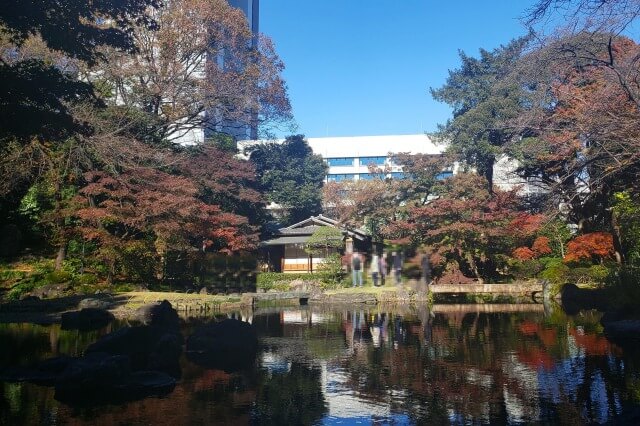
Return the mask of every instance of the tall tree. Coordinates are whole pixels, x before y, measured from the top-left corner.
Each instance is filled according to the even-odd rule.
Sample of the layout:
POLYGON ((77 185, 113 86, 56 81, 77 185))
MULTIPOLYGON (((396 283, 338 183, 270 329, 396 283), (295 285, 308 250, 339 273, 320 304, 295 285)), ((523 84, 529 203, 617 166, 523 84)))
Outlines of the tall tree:
POLYGON ((302 135, 294 135, 286 138, 282 143, 272 142, 254 145, 248 148, 247 153, 251 161, 255 166, 261 190, 269 202, 275 203, 285 210, 282 219, 288 225, 322 212, 322 189, 327 167, 320 155, 313 154, 312 150, 302 135))
MULTIPOLYGON (((606 231, 615 234, 616 224, 610 208, 614 193, 622 191, 638 192, 637 178, 640 173, 638 137, 640 130, 638 115, 640 110, 637 59, 640 54, 640 48, 634 41, 621 37, 612 38, 610 34, 580 34, 550 43, 523 60, 519 75, 529 73, 539 79, 537 91, 544 92, 548 100, 519 118, 526 126, 538 128, 538 137, 519 141, 511 147, 512 152, 522 159, 521 174, 539 179, 545 183, 554 199, 567 207, 566 212, 570 221, 577 224, 581 232, 606 231)), ((617 237, 616 248, 620 251, 621 246, 617 237)))
POLYGON ((481 280, 497 278, 496 274, 515 245, 514 242, 520 242, 540 226, 542 221, 540 216, 535 216, 520 211, 516 191, 505 192, 497 189, 491 194, 487 189, 487 184, 483 177, 473 173, 461 173, 442 181, 438 193, 438 197, 423 205, 414 205, 407 208, 405 216, 388 224, 383 231, 386 237, 396 242, 416 247, 424 245, 430 248, 434 265, 440 269, 453 268, 460 270, 467 275, 481 280))
POLYGON ((285 84, 281 76, 284 65, 276 53, 272 42, 265 36, 254 36, 242 12, 232 7, 224 0, 171 0, 152 14, 159 27, 155 32, 144 25, 135 26, 132 35, 138 50, 133 56, 109 49, 105 51, 106 61, 89 70, 87 77, 104 87, 108 102, 143 109, 161 118, 163 136, 170 140, 180 139, 195 129, 205 129, 206 134, 219 128, 221 124, 236 123, 240 126, 258 126, 266 132, 272 127, 291 123, 291 111, 285 84))
POLYGON ((517 116, 526 105, 523 88, 505 78, 511 71, 515 63, 524 54, 531 37, 526 35, 492 51, 481 49, 479 58, 471 57, 460 51, 461 67, 450 72, 446 84, 438 89, 431 89, 431 93, 434 98, 451 106, 453 110, 453 118, 439 128, 434 137, 441 143, 448 144, 448 151, 456 156, 465 164, 476 169, 486 179, 491 192, 493 183, 493 167, 497 157, 503 152, 504 145, 519 136, 519 130, 509 125, 510 120, 517 116))

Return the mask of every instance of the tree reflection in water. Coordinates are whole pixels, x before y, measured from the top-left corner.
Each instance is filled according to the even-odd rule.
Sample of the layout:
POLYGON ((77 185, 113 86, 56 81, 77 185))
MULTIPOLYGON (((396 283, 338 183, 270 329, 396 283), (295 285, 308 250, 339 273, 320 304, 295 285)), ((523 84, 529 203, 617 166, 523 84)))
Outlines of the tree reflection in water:
MULTIPOLYGON (((446 306, 385 309, 381 307, 276 309, 253 312, 252 321, 260 336, 261 348, 255 364, 233 374, 204 369, 182 359, 183 378, 174 391, 165 398, 151 398, 116 406, 74 408, 55 401, 52 389, 23 383, 0 383, 0 424, 114 424, 133 423, 166 424, 335 424, 346 421, 383 424, 508 423, 634 423, 640 401, 640 367, 637 347, 616 347, 603 336, 597 313, 586 312, 570 317, 557 310, 546 314, 539 310, 528 312, 520 307, 446 306)), ((3 350, 0 368, 63 354, 78 354, 103 332, 86 334, 62 331, 56 326, 0 325, 0 340, 3 350)), ((184 334, 189 335, 189 324, 185 325, 184 334)))

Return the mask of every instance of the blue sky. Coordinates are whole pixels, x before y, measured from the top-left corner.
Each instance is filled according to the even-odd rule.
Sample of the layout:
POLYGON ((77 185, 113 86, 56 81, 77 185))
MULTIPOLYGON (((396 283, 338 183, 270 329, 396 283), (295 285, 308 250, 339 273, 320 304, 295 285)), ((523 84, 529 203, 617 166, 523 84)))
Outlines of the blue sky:
POLYGON ((260 5, 260 30, 274 40, 278 53, 286 65, 285 76, 299 132, 309 137, 400 134, 411 134, 436 130, 437 123, 444 123, 450 115, 449 107, 432 100, 428 87, 440 87, 445 83, 449 70, 459 67, 458 49, 476 57, 479 48, 492 49, 526 32, 519 19, 532 2, 528 0, 460 0, 456 1, 412 0, 261 0, 260 5))

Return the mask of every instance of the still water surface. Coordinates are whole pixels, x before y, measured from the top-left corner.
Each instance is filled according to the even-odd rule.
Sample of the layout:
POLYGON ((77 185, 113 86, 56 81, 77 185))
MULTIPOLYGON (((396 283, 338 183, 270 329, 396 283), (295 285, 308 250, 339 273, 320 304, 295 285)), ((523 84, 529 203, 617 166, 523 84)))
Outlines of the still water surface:
MULTIPOLYGON (((426 307, 402 308, 274 308, 230 315, 250 322, 257 328, 262 346, 254 365, 233 374, 198 367, 182 357, 180 382, 169 395, 115 405, 73 407, 55 400, 53 388, 24 383, 0 383, 0 423, 10 425, 106 425, 309 424, 332 425, 365 424, 385 425, 424 424, 552 424, 633 423, 640 403, 640 353, 636 348, 615 346, 603 336, 597 312, 585 312, 569 317, 559 309, 545 312, 537 306, 437 305, 430 310, 426 307)), ((28 324, 0 324, 0 367, 26 365, 61 354, 80 355, 89 344, 121 324, 96 332, 63 331, 56 325, 47 327, 28 324)), ((188 337, 192 324, 186 323, 182 332, 188 337)))

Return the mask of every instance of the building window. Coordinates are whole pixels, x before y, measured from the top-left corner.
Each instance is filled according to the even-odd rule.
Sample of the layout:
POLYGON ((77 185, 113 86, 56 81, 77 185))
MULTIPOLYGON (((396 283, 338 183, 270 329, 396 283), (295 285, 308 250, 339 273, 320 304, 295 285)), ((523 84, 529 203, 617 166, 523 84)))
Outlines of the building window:
POLYGON ((354 157, 343 157, 341 158, 327 158, 326 160, 327 164, 331 167, 336 166, 353 166, 354 164, 354 157))
POLYGON ((327 181, 332 182, 338 182, 346 180, 354 180, 355 178, 355 174, 330 174, 328 175, 327 176, 327 181))
POLYGON ((384 166, 387 159, 387 157, 360 157, 360 165, 363 166, 367 166, 372 164, 376 166, 384 166))
POLYGON ((366 173, 362 173, 360 174, 359 175, 359 179, 362 180, 372 180, 376 178, 377 176, 376 174, 366 173))
POLYGON ((444 171, 435 176, 438 181, 439 180, 443 180, 448 178, 452 176, 454 172, 450 171, 444 171))
POLYGON ((390 172, 390 177, 394 179, 403 179, 406 177, 404 172, 392 172, 391 174, 390 172))

